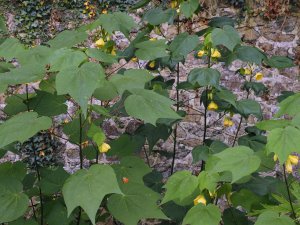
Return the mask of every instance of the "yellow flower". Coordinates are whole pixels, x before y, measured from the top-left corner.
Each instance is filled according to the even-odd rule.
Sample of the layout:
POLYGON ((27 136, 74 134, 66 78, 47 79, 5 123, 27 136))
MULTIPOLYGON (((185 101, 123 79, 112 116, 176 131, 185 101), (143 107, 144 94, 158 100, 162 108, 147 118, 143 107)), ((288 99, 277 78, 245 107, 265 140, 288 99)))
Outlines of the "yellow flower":
POLYGON ((205 51, 203 50, 199 50, 201 51, 198 51, 197 55, 199 58, 203 56, 205 53, 205 51))
POLYGON ((288 173, 292 173, 293 171, 292 165, 290 161, 287 161, 285 165, 286 170, 288 173))
POLYGON ((156 41, 158 39, 156 38, 151 38, 148 40, 152 41, 156 41))
POLYGON ((152 69, 155 68, 155 61, 151 61, 148 66, 152 69))
POLYGON ((202 195, 198 195, 194 200, 194 205, 198 205, 200 203, 206 205, 206 200, 204 196, 202 195))
POLYGON ((103 143, 103 144, 98 147, 98 148, 100 152, 100 153, 104 153, 108 152, 111 148, 111 146, 109 144, 105 143, 103 143))
POLYGON ((102 12, 102 14, 107 14, 108 13, 107 9, 103 9, 102 12))
POLYGON ((137 57, 133 57, 132 59, 131 57, 131 61, 134 62, 138 62, 138 58, 137 57))
POLYGON ((252 73, 251 69, 245 68, 244 69, 244 75, 251 75, 252 73))
POLYGON ((288 160, 286 161, 288 161, 293 165, 297 165, 299 160, 299 157, 297 156, 289 155, 288 160))
POLYGON ((104 40, 102 39, 104 38, 102 38, 98 39, 95 43, 96 47, 98 48, 102 48, 105 44, 104 40))
POLYGON ((220 58, 221 57, 221 53, 216 49, 213 49, 212 47, 211 52, 211 57, 214 58, 220 58))
POLYGON ((207 108, 208 110, 212 110, 213 111, 218 109, 218 106, 215 102, 211 101, 208 106, 207 108))
POLYGON ((264 75, 260 72, 258 73, 256 73, 255 78, 258 82, 259 81, 263 79, 264 75))
POLYGON ((82 148, 86 148, 88 146, 89 142, 87 141, 81 143, 82 148))
POLYGON ((229 118, 227 116, 224 120, 223 125, 226 127, 230 127, 234 125, 233 121, 229 118))
POLYGON ((111 52, 111 55, 116 56, 116 52, 114 48, 111 52))
POLYGON ((278 160, 278 155, 276 154, 274 154, 273 159, 275 162, 278 160))
POLYGON ((175 8, 177 7, 177 2, 178 1, 175 0, 171 1, 170 6, 170 7, 174 9, 175 8))

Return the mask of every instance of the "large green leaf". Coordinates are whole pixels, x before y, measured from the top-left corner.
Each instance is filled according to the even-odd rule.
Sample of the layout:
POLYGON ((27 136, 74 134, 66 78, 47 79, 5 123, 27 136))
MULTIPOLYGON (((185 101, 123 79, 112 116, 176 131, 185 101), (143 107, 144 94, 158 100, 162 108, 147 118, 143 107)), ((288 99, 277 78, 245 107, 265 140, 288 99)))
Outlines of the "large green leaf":
POLYGON ((53 53, 53 49, 50 48, 45 46, 39 45, 41 46, 34 47, 20 53, 19 54, 17 58, 18 58, 18 62, 23 66, 35 64, 39 64, 41 66, 46 66, 49 62, 49 58, 53 53))
POLYGON ((196 35, 189 35, 189 34, 185 32, 186 33, 182 33, 175 37, 175 38, 172 42, 169 47, 169 49, 172 53, 172 58, 179 59, 180 59, 187 56, 187 54, 194 50, 194 48, 198 45, 199 39, 196 35))
POLYGON ((255 224, 256 225, 295 225, 295 224, 291 218, 285 215, 279 215, 278 213, 270 211, 269 211, 262 213, 258 218, 255 224))
POLYGON ((80 51, 76 51, 69 49, 62 48, 57 50, 49 57, 50 70, 48 71, 55 72, 59 71, 67 67, 77 67, 85 60, 87 60, 87 56, 82 52, 80 51))
POLYGON ((270 66, 275 68, 282 69, 291 67, 295 66, 295 65, 292 60, 286 57, 282 56, 273 56, 265 60, 265 63, 270 66))
POLYGON ((40 186, 43 192, 43 194, 47 195, 51 195, 61 191, 61 189, 65 181, 69 176, 69 175, 62 167, 58 167, 56 168, 51 168, 53 169, 47 168, 42 168, 40 172, 41 179, 40 184, 40 186))
POLYGON ((284 128, 290 125, 291 123, 291 121, 283 119, 278 119, 280 120, 267 120, 256 123, 255 126, 260 129, 263 130, 269 131, 277 128, 284 128))
POLYGON ((285 114, 292 116, 296 115, 300 110, 300 93, 298 93, 293 95, 292 95, 288 97, 279 103, 279 104, 280 109, 279 110, 276 114, 277 117, 279 117, 285 114))
POLYGON ((167 41, 163 39, 162 40, 150 41, 138 42, 140 43, 135 44, 135 46, 137 49, 136 53, 135 53, 138 58, 144 60, 152 60, 163 57, 168 56, 168 55, 166 51, 167 46, 165 42, 167 41))
POLYGON ((300 142, 300 130, 294 127, 288 126, 284 128, 277 128, 270 131, 267 138, 267 143, 266 148, 268 152, 269 153, 273 152, 278 155, 278 157, 281 163, 284 163, 287 159, 290 154, 294 152, 296 152, 300 153, 300 148, 299 150, 300 142))
POLYGON ((89 217, 93 224, 95 224, 95 217, 101 203, 105 195, 112 193, 122 194, 117 182, 115 173, 111 167, 107 165, 100 165, 99 164, 91 166, 89 170, 80 170, 75 173, 68 178, 65 183, 62 190, 64 198, 68 211, 68 215, 70 215, 74 209, 78 206, 82 207, 85 211, 89 217))
POLYGON ((199 187, 201 192, 202 191, 206 189, 209 191, 213 193, 216 189, 218 183, 220 179, 220 175, 217 173, 210 173, 206 171, 201 171, 201 172, 198 177, 199 183, 199 187))
POLYGON ((14 69, 13 69, 8 72, 0 74, 0 82, 3 84, 13 85, 34 82, 41 80, 45 75, 45 70, 44 66, 39 64, 33 63, 34 64, 30 64, 14 69))
POLYGON ((65 96, 59 96, 55 94, 52 94, 48 92, 36 90, 37 96, 29 100, 29 107, 40 115, 45 116, 54 116, 62 114, 67 112, 66 98, 65 96))
POLYGON ((75 219, 74 216, 70 216, 69 219, 67 215, 67 210, 62 199, 63 198, 56 198, 55 200, 49 201, 49 200, 45 202, 44 209, 44 214, 47 225, 69 225, 71 221, 75 219))
POLYGON ((28 207, 29 198, 23 193, 22 194, 23 188, 21 182, 13 178, 8 178, 4 179, 0 179, 0 223, 10 222, 22 216, 26 211, 28 207))
POLYGON ((154 77, 147 70, 137 69, 133 69, 125 71, 124 75, 117 74, 113 76, 110 80, 110 81, 115 87, 120 95, 122 95, 124 91, 128 90, 129 91, 133 89, 140 88, 144 88, 146 83, 153 79, 154 77))
POLYGON ((215 69, 209 68, 196 68, 191 71, 188 76, 188 81, 195 86, 201 87, 205 86, 210 85, 214 87, 219 88, 219 83, 221 75, 219 71, 215 69))
POLYGON ((182 119, 176 112, 171 109, 172 102, 170 99, 158 94, 153 91, 141 89, 136 89, 133 91, 132 89, 131 92, 134 93, 127 98, 124 103, 126 111, 129 115, 139 119, 143 120, 147 123, 152 123, 150 124, 156 125, 156 121, 160 118, 167 119, 182 119))
POLYGON ((198 9, 199 5, 199 1, 197 0, 189 0, 182 2, 180 6, 180 9, 184 16, 188 18, 190 18, 197 9, 198 9))
POLYGON ((87 33, 74 30, 65 30, 57 35, 55 38, 47 42, 51 47, 56 49, 65 48, 69 48, 86 40, 88 36, 88 34, 87 33))
POLYGON ((165 10, 165 11, 160 8, 155 8, 146 12, 143 18, 143 20, 148 22, 150 24, 155 26, 164 23, 168 22, 169 24, 173 23, 173 21, 176 15, 176 10, 174 9, 169 9, 165 10))
POLYGON ((82 109, 84 114, 86 114, 87 107, 89 98, 90 98, 105 76, 104 71, 101 65, 90 62, 84 64, 79 68, 73 67, 69 67, 62 70, 57 74, 56 81, 56 85, 57 91, 59 95, 64 94, 70 94, 73 99, 78 102, 82 109))
POLYGON ((260 104, 254 100, 248 99, 242 99, 244 100, 237 101, 236 104, 236 109, 240 115, 241 114, 243 117, 247 118, 251 115, 255 115, 258 119, 262 119, 262 112, 260 104))
POLYGON ((227 25, 234 27, 235 23, 235 20, 231 19, 233 18, 227 17, 215 17, 213 18, 212 18, 210 22, 209 21, 208 26, 221 28, 227 25))
POLYGON ((5 59, 10 60, 17 57, 18 55, 24 51, 25 51, 25 49, 24 45, 21 44, 18 39, 14 38, 7 38, 0 46, 0 57, 4 57, 5 59))
POLYGON ((91 48, 87 50, 86 53, 89 57, 94 58, 100 61, 101 62, 112 64, 112 63, 116 63, 118 62, 117 59, 118 59, 117 57, 110 54, 106 53, 103 51, 99 49, 93 48, 91 48))
POLYGON ((265 54, 258 49, 258 48, 250 46, 239 46, 235 51, 237 58, 245 62, 251 63, 255 63, 255 64, 259 65, 263 62, 262 61, 266 59, 266 58, 265 54))
POLYGON ((170 201, 174 201, 176 204, 181 205, 190 205, 198 192, 199 192, 198 185, 198 180, 196 176, 192 175, 190 171, 179 171, 181 172, 177 172, 170 177, 167 182, 164 186, 167 190, 161 204, 163 204, 170 201))
POLYGON ((41 130, 45 130, 51 127, 52 123, 52 120, 48 117, 38 117, 38 114, 34 112, 26 112, 17 115, 8 120, 7 121, 0 125, 0 148, 1 148, 7 145, 16 141, 24 142, 25 141, 29 138, 31 137, 41 130))
POLYGON ((240 44, 241 40, 239 34, 232 26, 226 25, 221 29, 219 28, 215 28, 212 32, 211 34, 212 42, 215 46, 220 45, 222 45, 226 47, 231 51, 233 51, 236 45, 240 44))
POLYGON ((26 166, 24 163, 19 161, 20 162, 10 163, 12 162, 7 162, 0 164, 0 180, 6 178, 13 178, 17 180, 22 181, 23 180, 25 176, 27 171, 26 166))
POLYGON ((210 204, 206 206, 202 204, 198 204, 190 209, 186 215, 184 219, 182 224, 185 225, 219 225, 219 224, 221 220, 221 214, 219 209, 217 206, 210 204))
POLYGON ((126 36, 128 36, 131 29, 137 26, 132 17, 122 12, 115 12, 112 14, 102 14, 99 18, 98 20, 99 22, 107 32, 112 33, 115 31, 120 31, 126 36))
POLYGON ((133 225, 137 224, 140 219, 152 218, 163 219, 168 219, 163 213, 158 206, 157 203, 160 197, 159 194, 146 187, 142 184, 130 184, 130 180, 129 183, 123 185, 122 190, 124 193, 124 195, 117 194, 113 194, 113 195, 109 197, 107 206, 111 214, 117 219, 126 225, 133 225))
POLYGON ((244 177, 249 175, 254 172, 259 168, 261 161, 259 157, 255 155, 252 149, 244 146, 240 146, 238 147, 228 148, 221 152, 217 154, 215 154, 209 159, 207 164, 211 166, 208 169, 208 171, 215 172, 223 172, 227 171, 231 172, 232 176, 232 183, 237 181, 244 177))
POLYGON ((92 96, 100 100, 104 101, 111 100, 116 97, 118 96, 118 94, 117 89, 113 83, 107 80, 103 80, 101 83, 94 92, 92 96))

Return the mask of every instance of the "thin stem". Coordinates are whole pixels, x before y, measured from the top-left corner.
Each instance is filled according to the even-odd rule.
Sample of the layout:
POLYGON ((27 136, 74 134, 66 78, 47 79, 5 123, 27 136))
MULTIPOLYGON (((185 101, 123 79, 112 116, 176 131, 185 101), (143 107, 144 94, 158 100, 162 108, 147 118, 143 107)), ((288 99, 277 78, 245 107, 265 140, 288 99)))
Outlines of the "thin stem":
POLYGON ((144 152, 147 162, 148 165, 151 169, 151 166, 148 154, 146 149, 144 145, 143 148, 144 152))
POLYGON ((80 169, 83 169, 83 159, 82 144, 82 113, 80 113, 79 116, 79 148, 80 164, 80 169))
POLYGON ((234 147, 237 140, 238 136, 241 126, 243 119, 242 115, 241 117, 238 125, 237 131, 235 135, 234 140, 232 146, 233 147, 234 147))
MULTIPOLYGON (((171 175, 173 174, 174 170, 176 154, 177 146, 177 125, 176 123, 174 130, 174 139, 173 152, 171 168, 171 175)), ((180 78, 180 66, 178 62, 177 64, 177 72, 176 89, 176 111, 180 110, 179 109, 179 91, 177 87, 179 86, 180 78)), ((179 35, 180 31, 180 27, 179 14, 178 17, 177 28, 177 32, 179 35)))
POLYGON ((290 190, 288 182, 286 172, 286 168, 284 163, 283 165, 283 171, 284 179, 286 186, 288 197, 290 205, 292 212, 293 219, 296 219, 296 215, 292 202, 290 190))

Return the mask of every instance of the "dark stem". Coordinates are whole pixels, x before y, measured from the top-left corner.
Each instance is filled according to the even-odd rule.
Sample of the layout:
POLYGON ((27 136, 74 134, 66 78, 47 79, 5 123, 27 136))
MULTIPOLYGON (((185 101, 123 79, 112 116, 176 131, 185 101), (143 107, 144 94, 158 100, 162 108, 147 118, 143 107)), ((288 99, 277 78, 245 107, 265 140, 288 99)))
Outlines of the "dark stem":
MULTIPOLYGON (((203 144, 205 144, 206 137, 207 131, 207 113, 208 109, 207 111, 208 103, 208 86, 206 86, 205 91, 205 96, 204 113, 204 127, 203 140, 203 144)), ((207 68, 210 68, 211 66, 211 48, 209 48, 208 51, 208 63, 207 68)), ((201 171, 205 170, 205 162, 206 161, 202 160, 201 167, 201 171)), ((200 98, 200 105, 201 103, 201 96, 200 98)))
POLYGON ((283 166, 283 171, 284 179, 287 191, 289 201, 292 212, 293 219, 296 219, 296 215, 292 202, 291 195, 288 182, 286 172, 286 168, 284 163, 283 166))
POLYGON ((80 164, 80 169, 83 169, 83 159, 82 144, 82 113, 80 113, 79 116, 79 148, 80 164))
MULTIPOLYGON (((171 170, 170 174, 172 175, 174 171, 175 160, 176 156, 177 144, 177 125, 176 123, 174 130, 174 137, 173 154, 172 159, 171 170)), ((178 62, 177 66, 177 70, 176 91, 176 111, 180 110, 179 109, 179 92, 178 88, 177 88, 180 82, 179 77, 180 79, 180 66, 178 62)), ((180 24, 179 17, 178 15, 177 28, 177 32, 179 35, 180 31, 180 24)))
POLYGON ((232 146, 233 147, 234 147, 237 140, 238 136, 241 126, 243 119, 243 117, 241 116, 239 124, 237 130, 236 134, 234 138, 234 140, 232 146))

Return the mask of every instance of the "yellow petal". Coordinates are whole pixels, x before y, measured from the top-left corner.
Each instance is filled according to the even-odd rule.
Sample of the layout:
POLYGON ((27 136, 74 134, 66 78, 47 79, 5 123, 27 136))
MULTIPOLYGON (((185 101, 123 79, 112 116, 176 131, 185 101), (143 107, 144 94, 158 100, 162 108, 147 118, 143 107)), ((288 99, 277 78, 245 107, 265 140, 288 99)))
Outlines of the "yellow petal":
POLYGON ((203 50, 199 50, 201 51, 198 51, 197 55, 199 58, 203 56, 205 53, 205 51, 203 50))
POLYGON ((287 161, 285 166, 286 170, 286 172, 291 173, 293 172, 292 164, 288 161, 287 161))
POLYGON ((194 205, 198 205, 200 203, 206 205, 206 200, 204 196, 202 195, 197 196, 194 200, 194 205))
POLYGON ((218 106, 215 102, 211 101, 208 106, 207 108, 208 110, 212 110, 213 111, 218 109, 218 106))
POLYGON ((156 41, 158 39, 156 38, 151 38, 148 40, 152 41, 156 41))
POLYGON ((255 78, 258 82, 259 81, 263 79, 264 75, 263 74, 259 72, 260 73, 256 73, 255 78))
POLYGON ((101 48, 105 45, 105 43, 103 39, 104 38, 102 38, 98 39, 95 43, 96 47, 101 48))
POLYGON ((251 75, 252 73, 251 69, 245 68, 244 69, 244 75, 251 75))
POLYGON ((227 116, 224 120, 223 125, 226 127, 230 127, 234 125, 233 121, 229 118, 227 116))
POLYGON ((106 144, 108 143, 103 143, 103 144, 99 146, 99 150, 101 153, 105 153, 109 151, 111 149, 110 145, 106 144))
POLYGON ((288 159, 292 165, 297 165, 299 160, 299 157, 297 156, 289 155, 288 159))
POLYGON ((273 159, 275 162, 278 160, 278 155, 276 154, 274 154, 273 159))
POLYGON ((137 57, 133 57, 132 59, 131 57, 131 61, 134 62, 138 62, 138 58, 137 57))
POLYGON ((211 57, 214 58, 220 58, 221 57, 221 53, 216 49, 211 49, 211 57))
POLYGON ((151 68, 155 68, 155 61, 151 61, 149 64, 150 69, 151 68))

